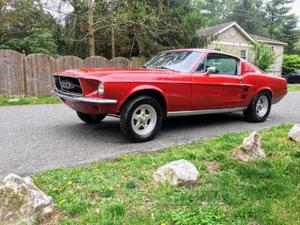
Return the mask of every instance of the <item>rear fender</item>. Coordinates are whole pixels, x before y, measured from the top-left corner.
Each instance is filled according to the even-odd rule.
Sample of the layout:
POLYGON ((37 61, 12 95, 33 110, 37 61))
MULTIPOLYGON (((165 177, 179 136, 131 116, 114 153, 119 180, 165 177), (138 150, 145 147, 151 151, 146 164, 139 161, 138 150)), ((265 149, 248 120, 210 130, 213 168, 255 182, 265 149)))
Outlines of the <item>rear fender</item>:
POLYGON ((255 96, 259 93, 263 91, 269 91, 270 92, 272 97, 274 96, 274 94, 271 88, 267 87, 260 87, 260 88, 256 90, 256 92, 254 96, 255 96))

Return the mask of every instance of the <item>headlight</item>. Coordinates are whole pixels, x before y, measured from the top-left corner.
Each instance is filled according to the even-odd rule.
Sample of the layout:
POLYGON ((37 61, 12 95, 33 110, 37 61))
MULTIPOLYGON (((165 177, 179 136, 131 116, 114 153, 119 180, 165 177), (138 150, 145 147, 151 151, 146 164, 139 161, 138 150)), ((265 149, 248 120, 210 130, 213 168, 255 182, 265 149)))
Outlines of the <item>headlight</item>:
POLYGON ((98 88, 98 93, 101 95, 105 94, 104 93, 104 84, 100 82, 98 88))

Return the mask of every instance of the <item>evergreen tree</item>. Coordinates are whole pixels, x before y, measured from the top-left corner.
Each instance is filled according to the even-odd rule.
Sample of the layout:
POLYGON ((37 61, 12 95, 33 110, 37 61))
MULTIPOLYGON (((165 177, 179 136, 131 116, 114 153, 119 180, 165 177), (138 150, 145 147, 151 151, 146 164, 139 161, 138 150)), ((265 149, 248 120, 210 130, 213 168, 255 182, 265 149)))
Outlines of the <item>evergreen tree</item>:
POLYGON ((244 29, 249 33, 259 35, 265 35, 267 32, 264 26, 264 22, 265 12, 263 6, 263 1, 261 0, 239 0, 235 3, 235 7, 233 9, 232 13, 228 16, 227 20, 230 21, 235 21, 244 29))
POLYGON ((280 40, 287 43, 289 45, 285 49, 286 53, 294 53, 294 49, 296 44, 299 39, 299 31, 297 27, 298 18, 294 14, 290 13, 291 9, 291 4, 295 0, 271 0, 266 3, 267 20, 267 24, 269 32, 270 37, 280 40))

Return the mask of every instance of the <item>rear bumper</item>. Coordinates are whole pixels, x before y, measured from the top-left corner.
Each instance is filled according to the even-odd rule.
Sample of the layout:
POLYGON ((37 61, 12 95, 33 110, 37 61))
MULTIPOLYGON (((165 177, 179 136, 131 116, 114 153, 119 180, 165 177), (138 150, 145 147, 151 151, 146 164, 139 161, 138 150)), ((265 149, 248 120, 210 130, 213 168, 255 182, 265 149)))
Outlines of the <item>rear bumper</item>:
POLYGON ((113 99, 95 98, 90 98, 73 95, 68 95, 61 92, 57 90, 54 90, 53 94, 62 99, 69 101, 80 103, 86 103, 103 104, 116 104, 117 102, 117 100, 113 99))

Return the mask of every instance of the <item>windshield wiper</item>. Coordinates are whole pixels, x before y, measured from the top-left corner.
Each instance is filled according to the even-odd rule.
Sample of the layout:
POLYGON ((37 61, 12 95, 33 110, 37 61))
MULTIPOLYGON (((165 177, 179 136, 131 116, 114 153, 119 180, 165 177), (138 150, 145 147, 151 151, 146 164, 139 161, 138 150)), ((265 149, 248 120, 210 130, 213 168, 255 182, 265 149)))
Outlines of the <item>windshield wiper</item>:
POLYGON ((176 70, 163 66, 154 67, 150 67, 143 65, 142 68, 151 69, 162 69, 167 70, 176 71, 176 70))
POLYGON ((160 66, 158 67, 154 67, 158 69, 162 69, 173 70, 169 68, 164 66, 160 66))

